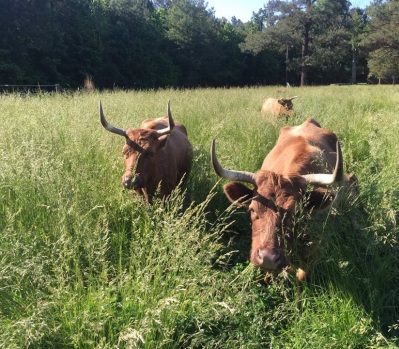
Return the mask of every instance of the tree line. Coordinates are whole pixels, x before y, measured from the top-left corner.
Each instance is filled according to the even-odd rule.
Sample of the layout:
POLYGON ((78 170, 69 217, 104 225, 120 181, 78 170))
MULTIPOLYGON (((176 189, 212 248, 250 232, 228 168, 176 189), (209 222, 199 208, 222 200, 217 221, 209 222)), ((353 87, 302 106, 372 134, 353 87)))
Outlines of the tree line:
POLYGON ((374 1, 367 9, 352 8, 348 0, 270 0, 245 23, 235 17, 229 19, 217 17, 205 0, 3 0, 0 3, 0 84, 15 84, 56 83, 73 88, 82 86, 85 80, 92 82, 99 88, 211 87, 268 84, 289 84, 294 85, 366 82, 368 78, 394 80, 399 74, 399 0, 374 1))

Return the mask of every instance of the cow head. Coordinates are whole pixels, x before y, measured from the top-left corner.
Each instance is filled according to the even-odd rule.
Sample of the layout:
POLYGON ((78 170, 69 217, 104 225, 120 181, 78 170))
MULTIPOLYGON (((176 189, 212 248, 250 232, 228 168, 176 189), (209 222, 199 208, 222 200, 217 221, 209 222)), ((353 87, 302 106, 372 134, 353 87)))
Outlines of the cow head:
POLYGON ((294 96, 290 98, 282 98, 278 99, 278 103, 282 105, 285 109, 287 111, 291 111, 293 107, 293 105, 292 100, 298 97, 296 96, 294 96))
POLYGON ((252 224, 252 241, 250 259, 253 264, 267 271, 280 270, 291 265, 291 254, 293 250, 294 234, 298 235, 295 224, 299 211, 299 204, 306 209, 324 209, 330 205, 334 194, 323 186, 335 183, 341 162, 339 158, 340 150, 337 141, 337 160, 333 174, 318 174, 283 176, 269 171, 261 170, 255 173, 227 170, 222 167, 216 157, 215 148, 215 142, 213 140, 211 150, 211 159, 214 170, 222 178, 234 181, 227 183, 224 187, 224 191, 229 200, 236 205, 247 207, 250 212, 252 224), (253 189, 248 188, 243 182, 253 184, 253 189), (314 190, 308 190, 309 183, 314 186, 314 190))
MULTIPOLYGON (((168 135, 174 127, 174 122, 170 110, 170 102, 168 101, 167 109, 169 126, 161 130, 149 129, 131 129, 125 130, 117 128, 111 125, 106 121, 101 102, 100 100, 99 107, 100 121, 105 129, 115 134, 125 137, 126 142, 122 149, 125 163, 125 172, 122 178, 122 185, 127 189, 139 190, 147 187, 150 177, 154 175, 154 171, 156 168, 156 152, 165 145, 168 135)), ((157 188, 150 188, 155 190, 157 188)))

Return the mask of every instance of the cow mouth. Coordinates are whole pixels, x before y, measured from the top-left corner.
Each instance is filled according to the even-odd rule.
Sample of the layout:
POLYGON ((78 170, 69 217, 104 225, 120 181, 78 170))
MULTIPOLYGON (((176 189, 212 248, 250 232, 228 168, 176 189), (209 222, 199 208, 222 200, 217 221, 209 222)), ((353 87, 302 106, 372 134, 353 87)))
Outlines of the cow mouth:
POLYGON ((125 189, 130 190, 138 190, 144 188, 144 184, 142 179, 141 178, 137 176, 133 177, 126 176, 122 178, 122 184, 125 189))
POLYGON ((132 186, 134 185, 129 184, 125 184, 123 185, 124 189, 129 190, 138 190, 141 188, 136 188, 132 186))

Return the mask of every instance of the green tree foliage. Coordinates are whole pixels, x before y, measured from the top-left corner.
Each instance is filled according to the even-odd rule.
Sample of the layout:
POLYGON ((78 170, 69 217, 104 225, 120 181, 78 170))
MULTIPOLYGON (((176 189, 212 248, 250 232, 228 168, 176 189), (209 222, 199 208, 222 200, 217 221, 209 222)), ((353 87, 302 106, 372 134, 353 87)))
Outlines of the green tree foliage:
POLYGON ((30 1, 16 0, 5 0, 0 2, 0 80, 12 83, 21 83, 41 81, 46 76, 52 77, 53 76, 57 77, 55 65, 56 65, 56 58, 52 51, 52 46, 58 35, 51 20, 51 2, 44 0, 34 0, 30 1))
POLYGON ((173 84, 173 65, 162 49, 165 44, 162 34, 163 29, 159 22, 161 18, 155 10, 151 3, 145 0, 112 0, 109 4, 107 13, 108 17, 108 22, 103 38, 104 39, 102 57, 107 63, 103 68, 107 80, 102 84, 109 86, 110 78, 113 79, 111 84, 121 87, 126 87, 145 88, 159 86, 163 82, 167 84, 173 84))
POLYGON ((315 3, 313 10, 313 20, 312 30, 310 34, 312 41, 309 49, 311 58, 309 59, 311 71, 314 81, 322 82, 323 80, 344 82, 349 75, 351 64, 350 66, 351 59, 350 30, 349 32, 350 23, 349 2, 345 0, 334 1, 320 0, 315 3))
POLYGON ((381 79, 392 79, 393 83, 399 75, 399 0, 388 0, 385 2, 375 2, 366 10, 370 18, 367 33, 362 43, 369 51, 368 67, 370 68, 369 76, 381 79))
POLYGON ((396 79, 399 75, 399 52, 393 49, 387 48, 381 48, 370 52, 368 61, 369 73, 369 77, 377 77, 380 83, 382 79, 387 79, 391 78, 393 83, 395 83, 396 79))
POLYGON ((218 29, 216 20, 212 12, 207 10, 204 1, 182 0, 177 0, 173 2, 167 14, 167 37, 173 44, 173 48, 176 52, 176 58, 181 69, 181 74, 180 78, 183 85, 202 85, 207 81, 212 83, 214 77, 220 64, 218 52, 218 29))
POLYGON ((60 0, 58 1, 53 1, 52 14, 53 18, 52 22, 56 30, 54 32, 57 37, 53 44, 53 48, 57 54, 59 62, 57 65, 57 71, 61 77, 63 85, 70 81, 83 83, 84 77, 94 75, 100 63, 99 59, 100 55, 98 43, 98 35, 97 26, 93 25, 93 18, 92 13, 95 9, 95 5, 90 6, 90 3, 78 0, 60 0))
POLYGON ((74 88, 82 86, 86 78, 90 78, 98 88, 154 88, 162 86, 190 87, 199 86, 230 86, 262 84, 295 83, 300 79, 304 85, 308 80, 312 83, 324 83, 337 78, 341 81, 348 79, 350 72, 350 61, 364 27, 353 25, 346 0, 294 0, 290 1, 272 0, 255 14, 247 24, 234 17, 230 20, 216 18, 213 9, 203 0, 13 0, 1 0, 0 5, 0 84, 60 84, 74 88))
POLYGON ((246 38, 245 44, 242 45, 243 49, 257 53, 267 48, 272 48, 281 55, 285 55, 285 62, 287 73, 286 77, 288 82, 288 72, 293 71, 299 73, 301 86, 307 84, 309 79, 314 82, 321 82, 336 79, 345 80, 350 68, 350 23, 349 2, 345 0, 334 1, 320 0, 294 0, 290 1, 272 0, 254 17, 256 25, 261 31, 254 32, 246 38))
MULTIPOLYGON (((352 71, 351 82, 356 84, 357 78, 357 64, 359 60, 365 62, 365 53, 362 49, 361 40, 366 28, 368 18, 364 10, 359 8, 355 8, 350 10, 350 32, 351 38, 350 40, 352 52, 352 71)), ((363 63, 363 67, 367 65, 363 63)))

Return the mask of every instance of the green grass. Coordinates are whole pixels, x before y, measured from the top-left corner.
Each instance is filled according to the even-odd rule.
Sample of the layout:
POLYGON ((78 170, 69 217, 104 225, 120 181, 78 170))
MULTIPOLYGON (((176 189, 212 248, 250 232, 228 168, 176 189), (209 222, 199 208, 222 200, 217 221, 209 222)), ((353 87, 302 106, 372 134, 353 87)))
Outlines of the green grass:
POLYGON ((211 89, 28 95, 0 95, 0 348, 374 348, 395 348, 399 346, 399 178, 399 88, 395 86, 330 86, 285 89, 277 87, 230 89, 211 89), (285 119, 273 124, 260 115, 261 100, 267 96, 294 96, 296 115, 287 123, 296 125, 310 116, 339 135, 347 172, 354 172, 359 179, 360 195, 340 205, 334 218, 318 215, 306 228, 316 238, 323 241, 321 258, 316 265, 312 282, 305 284, 301 298, 297 293, 297 282, 290 276, 278 278, 266 286, 261 272, 249 264, 250 224, 246 211, 231 209, 222 191, 222 184, 210 167, 209 150, 212 139, 217 138, 217 155, 224 167, 256 171, 275 142, 285 119), (172 116, 186 125, 194 150, 194 164, 187 186, 177 191, 167 203, 157 202, 149 208, 121 188, 120 179, 123 172, 122 139, 105 131, 99 121, 97 106, 100 99, 109 122, 120 128, 138 127, 143 118, 165 116, 167 99, 171 99, 172 116))

